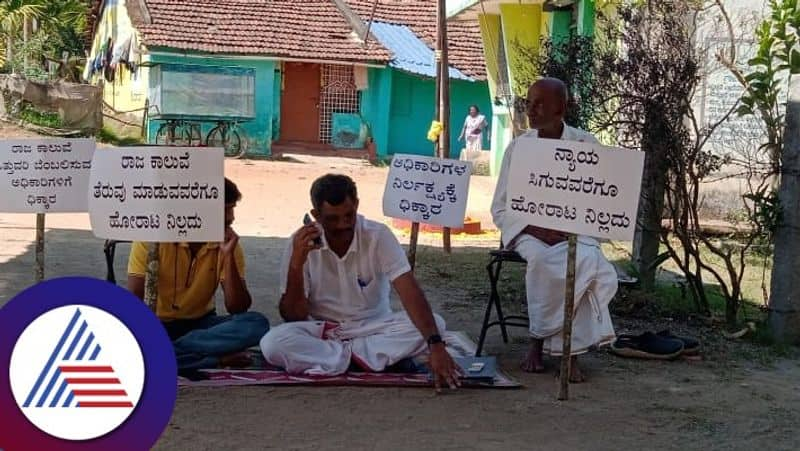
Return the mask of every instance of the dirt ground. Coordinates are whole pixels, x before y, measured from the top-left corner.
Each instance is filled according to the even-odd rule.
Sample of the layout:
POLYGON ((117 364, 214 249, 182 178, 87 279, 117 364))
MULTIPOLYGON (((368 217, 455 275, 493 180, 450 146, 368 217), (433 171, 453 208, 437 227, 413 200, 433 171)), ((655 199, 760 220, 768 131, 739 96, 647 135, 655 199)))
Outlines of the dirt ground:
MULTIPOLYGON (((517 390, 463 390, 436 397, 431 389, 395 388, 246 387, 181 389, 173 418, 156 448, 163 450, 451 450, 518 449, 586 450, 653 449, 748 449, 800 450, 800 360, 773 356, 769 349, 721 339, 716 331, 662 319, 651 321, 614 317, 618 332, 668 327, 707 338, 703 361, 660 362, 624 360, 601 350, 583 358, 589 383, 573 386, 570 402, 555 402, 556 384, 552 373, 537 375, 523 374, 517 367, 525 348, 524 331, 516 330, 509 344, 503 344, 496 330, 490 333, 487 351, 498 356, 501 366, 525 386, 517 390)), ((226 174, 238 183, 245 197, 236 211, 235 229, 241 234, 248 261, 247 280, 256 303, 254 307, 277 324, 277 267, 288 235, 299 225, 308 205, 308 189, 315 176, 328 172, 348 173, 359 183, 362 214, 382 220, 381 198, 387 170, 350 162, 312 159, 305 162, 226 161, 226 174)), ((425 236, 419 254, 418 275, 435 309, 447 319, 450 330, 462 330, 477 338, 488 288, 484 270, 487 249, 497 245, 496 233, 481 237, 455 240, 454 254, 445 257, 438 248, 438 236, 425 236)), ((106 276, 101 241, 92 236, 87 215, 48 215, 46 238, 47 278, 70 275, 106 276)), ((33 282, 34 216, 0 214, 0 305, 33 282)), ((494 183, 489 177, 473 177, 468 213, 491 226, 488 209, 494 183)), ((115 262, 117 277, 124 279, 128 247, 121 244, 115 262)), ((521 296, 521 273, 514 269, 505 280, 521 296)))

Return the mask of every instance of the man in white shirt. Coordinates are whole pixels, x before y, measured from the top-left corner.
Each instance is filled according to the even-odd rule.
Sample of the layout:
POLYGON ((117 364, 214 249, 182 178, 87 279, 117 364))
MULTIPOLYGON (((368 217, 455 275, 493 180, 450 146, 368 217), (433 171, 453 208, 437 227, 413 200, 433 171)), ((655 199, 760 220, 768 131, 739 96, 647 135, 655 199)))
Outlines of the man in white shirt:
MULTIPOLYGON (((505 153, 492 205, 493 221, 500 230, 504 246, 516 251, 527 261, 526 286, 530 325, 531 345, 522 366, 526 372, 544 372, 543 352, 558 356, 562 355, 562 337, 567 251, 566 234, 529 225, 524 219, 507 214, 507 184, 512 156, 515 151, 525 151, 524 147, 516 150, 517 141, 512 141, 505 153)), ((576 271, 575 308, 573 320, 571 382, 582 382, 584 378, 577 364, 576 356, 585 352, 591 347, 610 343, 615 337, 608 306, 617 289, 617 276, 615 268, 604 257, 597 240, 581 236, 578 240, 576 271)), ((565 84, 558 79, 544 78, 531 85, 527 97, 527 112, 530 130, 523 136, 589 142, 598 142, 591 134, 564 124, 564 118, 567 107, 568 93, 565 84)))
POLYGON ((315 375, 335 375, 344 373, 352 363, 368 371, 380 371, 405 359, 429 353, 429 362, 437 391, 443 383, 453 388, 459 385, 459 369, 447 352, 441 335, 446 328, 442 318, 434 314, 414 276, 402 247, 386 225, 366 219, 357 214, 358 200, 355 183, 348 176, 328 174, 316 180, 311 187, 312 214, 318 222, 305 225, 294 234, 284 254, 281 269, 281 286, 280 313, 286 322, 269 331, 260 342, 261 349, 268 363, 285 368, 288 372, 315 375), (390 287, 395 287, 406 312, 393 312, 390 307, 390 287))

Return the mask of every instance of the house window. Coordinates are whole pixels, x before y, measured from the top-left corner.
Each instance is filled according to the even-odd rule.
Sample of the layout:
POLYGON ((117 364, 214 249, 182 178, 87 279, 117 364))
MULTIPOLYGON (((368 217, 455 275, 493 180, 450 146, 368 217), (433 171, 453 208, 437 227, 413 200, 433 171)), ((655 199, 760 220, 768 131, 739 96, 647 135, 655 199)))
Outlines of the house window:
POLYGON ((320 103, 320 141, 324 143, 330 143, 332 135, 332 113, 360 113, 360 95, 356 87, 353 72, 353 66, 345 65, 321 65, 321 81, 322 85, 320 103))

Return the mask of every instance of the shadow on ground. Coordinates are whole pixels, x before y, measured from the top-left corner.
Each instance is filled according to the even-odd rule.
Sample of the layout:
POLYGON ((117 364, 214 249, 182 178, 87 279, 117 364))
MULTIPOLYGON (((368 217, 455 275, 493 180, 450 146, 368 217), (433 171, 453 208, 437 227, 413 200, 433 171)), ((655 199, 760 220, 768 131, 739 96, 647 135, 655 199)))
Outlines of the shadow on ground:
MULTIPOLYGON (((487 352, 498 355, 500 365, 525 385, 523 390, 464 390, 435 397, 431 389, 409 388, 247 387, 182 389, 171 421, 155 449, 185 450, 188 443, 195 451, 226 449, 249 450, 277 449, 310 450, 422 450, 545 449, 559 450, 682 449, 798 449, 796 426, 800 419, 800 368, 796 360, 779 360, 766 367, 739 359, 728 360, 714 350, 702 362, 664 362, 625 360, 597 351, 583 360, 590 383, 572 386, 572 399, 565 403, 555 402, 556 382, 552 372, 532 376, 516 369, 527 343, 524 330, 513 330, 510 344, 503 344, 496 329, 488 335, 487 352)), ((452 330, 463 330, 476 338, 489 289, 486 276, 487 248, 456 248, 449 257, 436 248, 420 247, 416 272, 435 310, 443 314, 452 330)), ((75 275, 105 278, 103 243, 86 230, 48 230, 46 237, 46 278, 75 275)), ((246 275, 255 303, 254 308, 277 323, 277 268, 287 239, 280 237, 242 237, 248 263, 246 275)), ((12 255, 0 265, 0 304, 33 283, 34 248, 29 243, 5 243, 0 255, 12 255)), ((502 287, 508 309, 521 309, 522 268, 510 266, 502 287)), ((121 244, 116 254, 115 269, 118 279, 124 282, 129 245, 121 244)))
MULTIPOLYGON (((452 329, 465 330, 473 337, 477 338, 482 318, 482 310, 488 291, 484 260, 474 258, 486 252, 481 248, 458 248, 453 256, 445 256, 439 248, 420 246, 418 252, 417 274, 431 302, 437 311, 451 311, 453 315, 444 314, 452 329)), ((103 252, 104 241, 95 237, 90 231, 65 229, 49 229, 45 236, 45 279, 69 276, 87 276, 105 280, 107 275, 105 256, 103 252)), ((261 237, 243 236, 241 241, 246 257, 246 280, 254 301, 253 309, 267 315, 273 324, 278 322, 278 274, 280 261, 287 242, 286 237, 261 237)), ((23 250, 0 264, 0 306, 19 292, 34 284, 35 248, 33 243, 27 243, 23 250)), ((114 263, 114 271, 118 286, 125 286, 127 271, 127 263, 130 247, 130 243, 118 243, 114 263)), ((217 305, 220 312, 224 311, 221 292, 217 293, 217 305)), ((519 272, 509 271, 506 278, 515 278, 519 272)), ((397 299, 393 297, 393 308, 401 308, 397 299)))
MULTIPOLYGON (((107 275, 105 256, 103 252, 104 241, 95 237, 89 230, 50 229, 45 234, 45 279, 69 276, 87 276, 105 280, 107 275)), ((285 238, 242 237, 241 241, 246 253, 247 268, 246 272, 247 282, 254 299, 254 309, 268 315, 273 319, 277 313, 277 270, 286 241, 285 238)), ((35 246, 31 243, 25 247, 25 251, 0 264, 0 305, 4 304, 17 293, 34 284, 35 246)), ((114 264, 114 270, 118 285, 125 287, 127 273, 127 262, 130 249, 130 243, 118 243, 114 264)), ((220 292, 218 294, 218 308, 223 309, 220 292)))

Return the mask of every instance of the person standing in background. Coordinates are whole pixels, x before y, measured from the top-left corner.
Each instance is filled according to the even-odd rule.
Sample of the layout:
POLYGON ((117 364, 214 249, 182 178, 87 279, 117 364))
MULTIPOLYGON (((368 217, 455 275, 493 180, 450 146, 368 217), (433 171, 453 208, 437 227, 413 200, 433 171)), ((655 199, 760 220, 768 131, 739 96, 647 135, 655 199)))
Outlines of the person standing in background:
POLYGON ((485 116, 481 114, 476 104, 469 107, 469 112, 465 120, 459 137, 459 141, 466 140, 466 150, 462 155, 462 159, 474 159, 478 152, 482 151, 483 135, 483 129, 488 126, 485 116))

